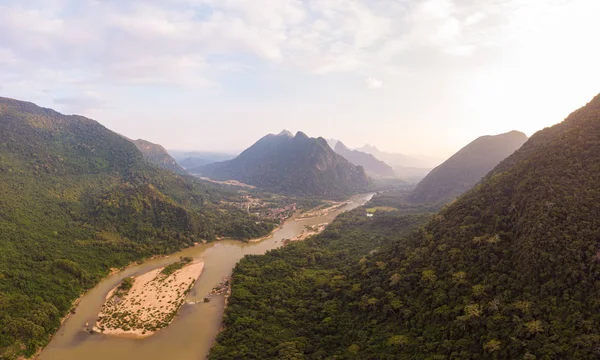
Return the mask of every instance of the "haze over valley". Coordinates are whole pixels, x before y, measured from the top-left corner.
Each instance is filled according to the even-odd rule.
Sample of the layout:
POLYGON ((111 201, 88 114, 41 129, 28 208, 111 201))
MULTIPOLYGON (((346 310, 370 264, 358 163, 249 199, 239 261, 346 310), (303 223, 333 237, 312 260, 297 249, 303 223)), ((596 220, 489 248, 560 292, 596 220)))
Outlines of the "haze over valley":
POLYGON ((238 1, 210 0, 144 1, 0 1, 0 283, 0 360, 330 359, 600 359, 600 63, 593 35, 600 32, 600 2, 591 0, 533 1, 408 0, 404 1, 327 0, 238 1))

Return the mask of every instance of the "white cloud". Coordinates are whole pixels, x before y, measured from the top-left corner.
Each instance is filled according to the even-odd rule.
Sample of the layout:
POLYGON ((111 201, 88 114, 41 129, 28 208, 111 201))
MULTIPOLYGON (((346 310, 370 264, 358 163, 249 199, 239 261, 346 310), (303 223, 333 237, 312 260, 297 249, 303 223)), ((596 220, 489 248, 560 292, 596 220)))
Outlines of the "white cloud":
MULTIPOLYGON (((76 2, 60 0, 31 0, 25 5, 19 0, 6 0, 0 7, 0 63, 9 67, 11 81, 35 80, 40 69, 91 83, 102 81, 117 85, 130 84, 150 84, 180 86, 213 86, 222 73, 252 69, 252 60, 303 72, 320 74, 353 72, 357 74, 406 72, 433 66, 446 66, 447 60, 455 58, 475 58, 481 54, 490 57, 489 51, 495 50, 498 57, 506 55, 506 46, 519 41, 519 37, 531 38, 524 26, 545 25, 526 9, 534 9, 537 15, 549 9, 560 9, 562 5, 574 8, 588 0, 568 0, 549 6, 546 1, 524 0, 406 0, 402 1, 372 0, 229 0, 113 1, 81 0, 76 2)), ((5 70, 0 76, 0 82, 9 78, 5 70)), ((377 81, 367 81, 368 86, 377 88, 377 81)))
POLYGON ((374 89, 381 88, 383 85, 383 81, 372 77, 368 77, 366 80, 366 84, 369 89, 374 89))
MULTIPOLYGON (((0 46, 11 50, 18 58, 33 62, 43 61, 44 65, 67 69, 80 68, 85 71, 105 74, 114 71, 114 76, 109 77, 127 82, 130 78, 122 71, 134 64, 148 62, 165 64, 161 69, 151 65, 131 67, 134 82, 140 78, 139 73, 145 66, 150 73, 143 78, 178 83, 181 79, 172 77, 168 68, 192 58, 199 64, 214 55, 247 55, 314 73, 345 72, 382 65, 377 60, 391 60, 391 55, 380 55, 389 51, 404 52, 410 49, 406 46, 397 46, 399 42, 411 46, 429 46, 446 53, 453 53, 447 47, 460 48, 461 23, 456 17, 456 7, 451 0, 429 0, 424 3, 356 0, 259 0, 250 2, 243 0, 191 0, 132 2, 81 0, 74 6, 72 2, 35 0, 26 6, 16 0, 10 0, 0 7, 0 32, 7 35, 0 38, 0 46)), ((206 66, 187 66, 188 73, 196 77, 210 74, 206 66)))

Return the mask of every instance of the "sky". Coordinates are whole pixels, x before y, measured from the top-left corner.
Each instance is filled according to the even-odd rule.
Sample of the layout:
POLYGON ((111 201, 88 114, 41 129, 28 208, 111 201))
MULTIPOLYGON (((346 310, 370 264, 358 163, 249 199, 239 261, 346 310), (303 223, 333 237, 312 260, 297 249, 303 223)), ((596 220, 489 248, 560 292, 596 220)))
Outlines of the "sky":
POLYGON ((131 138, 142 138, 172 149, 240 151, 268 133, 278 133, 283 129, 342 140, 347 146, 358 147, 368 143, 388 152, 446 157, 479 136, 517 130, 530 134, 559 122, 600 93, 600 48, 598 44, 600 4, 598 0, 24 0, 0 0, 0 96, 25 100, 69 114, 80 114, 93 118, 109 128, 131 138))

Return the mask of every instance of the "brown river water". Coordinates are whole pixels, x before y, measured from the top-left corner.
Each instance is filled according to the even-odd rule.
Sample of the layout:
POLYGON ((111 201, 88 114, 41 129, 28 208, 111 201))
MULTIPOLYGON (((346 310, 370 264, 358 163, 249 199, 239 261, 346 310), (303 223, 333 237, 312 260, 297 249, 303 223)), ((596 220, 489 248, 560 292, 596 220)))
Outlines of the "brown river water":
POLYGON ((249 254, 263 254, 267 251, 282 246, 282 239, 295 237, 303 231, 306 225, 315 225, 331 221, 339 214, 365 204, 374 194, 361 194, 353 197, 348 205, 325 216, 306 219, 289 221, 273 233, 271 237, 259 242, 249 243, 233 240, 219 241, 193 247, 163 258, 149 260, 139 265, 133 266, 106 278, 83 296, 76 309, 76 313, 67 319, 49 344, 39 356, 39 360, 75 360, 79 359, 94 360, 132 360, 137 359, 152 360, 157 359, 197 360, 206 358, 219 331, 224 308, 224 295, 214 296, 209 303, 201 302, 211 289, 231 274, 233 268, 240 259, 249 254), (186 300, 190 302, 201 301, 194 304, 184 304, 179 310, 178 315, 168 327, 145 339, 124 338, 98 334, 91 334, 85 331, 86 323, 93 325, 108 292, 126 277, 138 275, 177 261, 180 256, 188 256, 205 263, 204 270, 186 300))

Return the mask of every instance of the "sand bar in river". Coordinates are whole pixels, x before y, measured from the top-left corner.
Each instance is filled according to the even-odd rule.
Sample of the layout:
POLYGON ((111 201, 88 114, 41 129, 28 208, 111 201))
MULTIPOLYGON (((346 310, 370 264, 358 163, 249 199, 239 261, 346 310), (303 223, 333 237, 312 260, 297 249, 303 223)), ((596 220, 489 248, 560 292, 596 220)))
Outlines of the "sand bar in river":
POLYGON ((204 262, 192 262, 169 274, 163 273, 164 267, 153 270, 136 277, 125 279, 124 283, 129 281, 129 286, 124 286, 120 284, 109 292, 93 329, 97 332, 109 335, 116 335, 138 337, 146 337, 152 335, 158 330, 167 326, 173 319, 193 285, 202 272, 204 266, 204 262))

